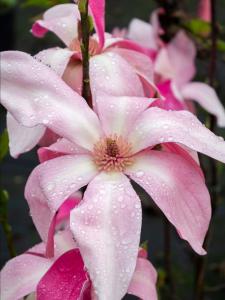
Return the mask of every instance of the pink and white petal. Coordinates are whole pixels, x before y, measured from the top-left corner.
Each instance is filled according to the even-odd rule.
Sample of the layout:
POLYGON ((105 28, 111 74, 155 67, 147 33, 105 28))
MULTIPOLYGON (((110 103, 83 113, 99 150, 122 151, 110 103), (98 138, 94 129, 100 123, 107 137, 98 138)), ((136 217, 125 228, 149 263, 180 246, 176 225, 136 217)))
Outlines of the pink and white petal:
POLYGON ((96 98, 96 93, 101 92, 115 96, 144 96, 143 88, 138 76, 134 71, 132 67, 122 58, 117 54, 109 52, 94 56, 90 60, 90 83, 93 97, 96 98))
POLYGON ((65 137, 71 141, 83 147, 91 150, 94 144, 99 138, 101 131, 98 119, 94 112, 90 109, 84 99, 76 93, 65 83, 61 79, 54 71, 34 59, 29 55, 25 53, 17 51, 1 52, 1 66, 2 70, 1 83, 1 103, 21 125, 28 127, 34 127, 38 125, 44 125, 60 136, 65 137))
POLYGON ((185 100, 194 100, 200 104, 206 111, 216 116, 217 118, 218 125, 221 127, 225 127, 225 110, 217 95, 215 90, 207 84, 199 82, 190 82, 183 86, 181 90, 181 93, 185 100))
POLYGON ((150 82, 154 83, 153 82, 153 64, 151 59, 145 55, 136 51, 128 49, 118 48, 110 48, 110 52, 113 52, 118 54, 124 59, 133 67, 137 74, 143 77, 150 82))
POLYGON ((38 156, 41 163, 50 159, 56 158, 56 157, 68 154, 89 154, 90 152, 83 148, 63 138, 62 139, 58 139, 55 143, 48 147, 43 147, 38 149, 38 156))
POLYGON ((211 216, 211 207, 210 196, 202 176, 197 172, 195 167, 182 157, 173 153, 169 153, 151 150, 141 154, 137 154, 135 163, 131 166, 127 168, 126 173, 143 188, 146 190, 168 219, 176 228, 184 240, 187 240, 192 247, 197 253, 202 254, 206 253, 202 247, 211 216))
POLYGON ((148 23, 136 18, 134 18, 129 25, 127 37, 132 40, 147 48, 157 50, 157 42, 154 28, 148 23))
POLYGON ((138 117, 142 112, 148 108, 153 101, 153 99, 146 98, 142 97, 125 97, 127 96, 119 97, 111 96, 104 93, 98 93, 96 100, 96 109, 103 129, 106 135, 115 134, 123 136, 127 136, 132 126, 138 117))
POLYGON ((197 172, 204 178, 204 174, 200 166, 200 164, 197 152, 194 151, 190 149, 189 148, 179 144, 179 145, 175 143, 164 143, 162 144, 163 150, 171 152, 182 156, 191 164, 195 167, 197 172))
POLYGON ((66 252, 73 249, 77 248, 77 245, 73 238, 72 234, 70 230, 63 230, 59 231, 55 234, 54 239, 55 254, 54 259, 58 258, 66 252))
POLYGON ((51 231, 49 234, 49 229, 53 230, 51 226, 56 213, 60 207, 69 196, 90 182, 95 176, 98 173, 90 155, 81 155, 77 156, 67 155, 66 156, 55 158, 44 163, 35 168, 28 179, 25 189, 25 197, 28 202, 32 218, 37 229, 41 237, 44 241, 50 241, 53 235, 51 231))
POLYGON ((95 24, 95 29, 98 35, 100 48, 103 48, 104 44, 104 40, 105 24, 105 0, 89 0, 89 7, 91 11, 92 16, 95 24))
POLYGON ((217 136, 208 129, 191 113, 187 111, 166 111, 155 107, 151 107, 141 114, 131 129, 130 134, 128 138, 133 147, 132 148, 134 153, 155 145, 167 142, 173 142, 182 144, 195 151, 202 153, 225 163, 225 143, 223 139, 217 136))
POLYGON ((89 280, 82 258, 78 249, 72 249, 61 256, 57 259, 47 272, 41 279, 38 284, 37 289, 37 300, 47 300, 51 299, 58 300, 63 300, 61 299, 70 300, 79 299, 80 295, 81 295, 84 284, 89 280))
POLYGON ((106 51, 111 49, 112 48, 119 48, 126 49, 138 52, 139 53, 141 53, 147 56, 152 60, 154 60, 156 56, 156 52, 155 50, 146 48, 135 42, 131 40, 119 38, 107 38, 105 42, 105 49, 106 51))
POLYGON ((107 299, 108 300, 119 300, 125 295, 134 271, 139 247, 141 224, 141 206, 140 201, 127 178, 121 173, 101 173, 89 184, 80 205, 71 212, 71 227, 74 237, 77 242, 86 267, 87 268, 99 300, 107 299))
POLYGON ((196 54, 196 49, 193 42, 191 40, 183 31, 179 31, 177 34, 166 47, 161 50, 159 55, 156 60, 155 71, 159 74, 165 79, 173 79, 174 81, 179 87, 191 80, 195 74, 196 70, 194 62, 196 54))
POLYGON ((68 64, 70 60, 76 53, 66 48, 64 49, 57 47, 56 48, 52 48, 44 50, 41 51, 34 56, 35 60, 36 59, 47 66, 48 66, 53 70, 61 77, 65 71, 68 64))
MULTIPOLYGON (((13 300, 20 299, 33 292, 34 292, 38 283, 41 278, 49 268, 52 265, 53 261, 40 256, 41 255, 35 255, 24 253, 8 261, 1 271, 0 276, 1 298, 3 300, 13 300)), ((44 247, 43 243, 36 246, 30 249, 30 251, 39 253, 39 252, 43 253, 44 247)))
POLYGON ((151 263, 147 259, 138 257, 136 267, 130 284, 128 289, 128 293, 133 295, 143 300, 158 300, 156 286, 157 277, 157 273, 155 269, 151 263))
POLYGON ((31 31, 35 37, 43 37, 47 31, 51 31, 57 35, 68 47, 72 40, 78 37, 78 22, 80 18, 80 14, 77 5, 73 4, 59 4, 61 5, 56 5, 46 11, 43 16, 43 20, 37 20, 33 25, 31 31))
POLYGON ((22 125, 9 113, 7 113, 7 128, 9 136, 9 145, 10 153, 12 157, 16 158, 22 153, 27 152, 33 148, 37 144, 44 134, 46 129, 43 125, 38 125, 34 127, 29 128, 22 125))

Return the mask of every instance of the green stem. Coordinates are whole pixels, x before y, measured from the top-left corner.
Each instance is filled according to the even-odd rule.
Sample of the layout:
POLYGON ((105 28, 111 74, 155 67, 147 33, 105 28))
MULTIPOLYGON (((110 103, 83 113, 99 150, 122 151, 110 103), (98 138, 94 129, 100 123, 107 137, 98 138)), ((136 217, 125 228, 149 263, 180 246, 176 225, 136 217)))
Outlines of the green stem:
POLYGON ((90 25, 88 13, 88 6, 89 0, 80 0, 79 4, 79 8, 81 16, 81 45, 82 59, 83 77, 83 81, 82 94, 83 98, 87 101, 88 105, 92 108, 92 104, 91 97, 90 88, 89 67, 89 47, 90 29, 90 25))
POLYGON ((0 193, 1 193, 0 198, 0 205, 1 209, 0 218, 0 223, 2 226, 4 234, 5 234, 7 246, 11 258, 12 257, 16 256, 16 251, 14 246, 12 229, 10 223, 9 225, 8 216, 8 195, 6 191, 5 190, 1 190, 0 193))

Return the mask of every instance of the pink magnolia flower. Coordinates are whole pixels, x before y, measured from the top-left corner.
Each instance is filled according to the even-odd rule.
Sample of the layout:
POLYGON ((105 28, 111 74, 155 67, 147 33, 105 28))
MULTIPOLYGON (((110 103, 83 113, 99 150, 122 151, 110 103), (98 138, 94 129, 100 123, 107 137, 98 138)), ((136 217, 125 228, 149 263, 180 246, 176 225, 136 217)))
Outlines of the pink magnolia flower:
MULTIPOLYGON (((143 87, 142 80, 148 87, 148 93, 152 96, 156 90, 153 81, 153 72, 151 59, 140 52, 146 52, 142 47, 129 41, 124 40, 120 38, 114 38, 109 34, 104 34, 104 9, 101 9, 99 15, 96 19, 98 38, 94 36, 90 38, 90 82, 93 95, 96 91, 101 90, 113 95, 124 96, 144 96, 145 90, 143 87)), ((66 4, 62 5, 56 5, 45 12, 43 19, 35 22, 32 28, 32 33, 38 37, 43 37, 45 33, 49 30, 55 33, 65 44, 67 48, 63 49, 59 48, 53 48, 42 51, 35 56, 37 59, 50 66, 77 92, 81 94, 82 80, 81 53, 78 29, 80 17, 79 11, 77 5, 73 4, 66 4)), ((105 1, 97 1, 95 5, 98 3, 105 1)), ((96 2, 92 1, 89 5, 96 2)))
MULTIPOLYGON (((135 181, 145 189, 170 221, 176 228, 183 239, 187 240, 197 253, 204 254, 202 244, 207 230, 211 212, 209 194, 199 168, 196 163, 185 156, 167 151, 159 151, 151 149, 157 144, 177 143, 225 162, 225 142, 216 136, 200 123, 196 117, 187 111, 168 111, 149 106, 153 100, 141 97, 116 97, 100 93, 96 98, 95 112, 89 108, 84 99, 63 82, 53 71, 24 53, 11 51, 1 53, 2 76, 1 102, 17 121, 24 126, 32 129, 48 128, 63 138, 56 143, 54 152, 58 148, 64 155, 47 161, 35 168, 28 180, 25 191, 25 195, 30 207, 34 222, 43 240, 49 244, 48 238, 52 236, 49 232, 56 213, 67 198, 82 187, 88 185, 81 203, 71 211, 70 227, 77 242, 83 259, 99 299, 120 299, 126 292, 135 268, 141 229, 141 207, 139 199, 130 183, 129 178, 135 181)), ((11 143, 11 148, 18 146, 11 143)))
MULTIPOLYGON (((35 293, 35 299, 40 300, 47 300, 51 299, 58 300, 73 300, 78 299, 89 300, 97 299, 92 289, 92 285, 80 253, 69 231, 59 231, 55 237, 55 256, 51 258, 45 257, 45 244, 41 243, 33 247, 26 252, 12 259, 5 265, 0 274, 1 296, 1 300, 15 300, 20 299, 32 293, 35 293)), ((156 280, 157 276, 154 268, 151 263, 147 260, 147 254, 145 250, 140 248, 134 273, 130 284, 128 288, 127 293, 134 295, 143 300, 157 300, 156 285, 156 280)))
POLYGON ((158 80, 162 83, 167 80, 171 80, 171 89, 173 93, 179 101, 183 108, 187 108, 187 103, 191 100, 195 101, 207 111, 217 117, 218 126, 225 127, 225 111, 214 89, 205 83, 199 82, 190 82, 194 77, 196 70, 195 64, 196 50, 193 43, 182 30, 170 41, 170 43, 162 48, 159 52, 155 62, 155 73, 159 76, 158 80))

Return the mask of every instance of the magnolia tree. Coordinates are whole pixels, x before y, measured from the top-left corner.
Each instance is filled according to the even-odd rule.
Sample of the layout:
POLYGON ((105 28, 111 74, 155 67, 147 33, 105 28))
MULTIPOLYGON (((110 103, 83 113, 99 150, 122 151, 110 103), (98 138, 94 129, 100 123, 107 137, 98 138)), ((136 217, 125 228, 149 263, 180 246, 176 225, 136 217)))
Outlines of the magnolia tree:
MULTIPOLYGON (((72 300, 79 299, 120 300, 128 293, 144 300, 157 300, 157 271, 148 259, 146 247, 140 243, 142 212, 138 191, 130 182, 135 182, 148 193, 168 220, 176 229, 181 239, 186 240, 195 252, 201 256, 206 254, 207 246, 203 244, 207 233, 211 216, 211 200, 197 153, 202 153, 225 164, 225 141, 213 133, 216 123, 220 127, 225 127, 225 111, 213 87, 213 69, 210 84, 192 81, 196 72, 195 60, 197 51, 196 40, 191 38, 194 34, 190 23, 171 31, 174 17, 166 4, 153 12, 149 23, 134 18, 127 29, 116 28, 110 33, 105 32, 105 0, 81 0, 76 2, 56 5, 47 10, 33 25, 31 31, 35 37, 43 38, 48 31, 52 32, 64 43, 64 47, 45 49, 34 56, 18 51, 1 52, 1 103, 7 111, 7 126, 10 154, 15 158, 37 146, 40 163, 30 174, 25 187, 25 195, 33 222, 41 238, 42 242, 6 263, 1 272, 1 300, 15 300, 28 296, 40 300, 72 300), (198 120, 194 100, 210 115, 210 130, 198 120)), ((211 33, 212 40, 208 47, 215 61, 216 46, 215 7, 208 1, 201 1, 199 8, 199 18, 194 21, 206 27, 211 33)), ((200 274, 197 278, 197 293, 202 294, 201 266, 205 261, 199 258, 200 274)), ((212 162, 211 175, 216 165, 212 162)))

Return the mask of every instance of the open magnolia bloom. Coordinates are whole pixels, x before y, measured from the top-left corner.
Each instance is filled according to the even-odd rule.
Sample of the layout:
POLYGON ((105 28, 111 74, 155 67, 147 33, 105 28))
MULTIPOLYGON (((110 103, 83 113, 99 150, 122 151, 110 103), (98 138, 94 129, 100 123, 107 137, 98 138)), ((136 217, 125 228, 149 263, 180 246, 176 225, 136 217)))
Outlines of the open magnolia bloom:
MULTIPOLYGON (((152 97, 155 93, 156 89, 153 83, 153 69, 151 59, 145 55, 146 50, 133 42, 119 38, 114 38, 109 34, 105 34, 104 29, 104 10, 102 10, 97 19, 95 26, 98 36, 94 35, 90 39, 89 51, 90 55, 90 83, 93 96, 97 90, 101 90, 112 95, 121 96, 144 96, 146 92, 152 97)), ((78 28, 80 20, 80 14, 76 4, 65 4, 54 6, 45 12, 42 19, 35 22, 32 28, 32 33, 38 37, 43 37, 48 30, 54 32, 65 44, 67 48, 53 48, 42 51, 35 56, 38 60, 54 69, 64 80, 68 84, 76 91, 81 94, 82 86, 82 67, 81 62, 82 58, 79 33, 78 28)), ((95 1, 103 3, 105 1, 95 1)))
MULTIPOLYGON (((88 185, 81 203, 71 211, 70 227, 77 242, 83 259, 99 299, 121 299, 126 292, 134 272, 138 250, 141 226, 141 206, 140 201, 129 179, 136 181, 140 186, 144 188, 175 227, 183 239, 187 240, 196 252, 203 254, 202 244, 207 230, 211 214, 210 197, 198 165, 187 155, 182 155, 166 151, 158 151, 151 149, 157 144, 178 143, 219 160, 225 163, 225 142, 202 125, 194 115, 186 111, 168 111, 149 106, 153 100, 141 97, 115 97, 100 93, 96 98, 95 112, 89 108, 84 99, 67 85, 50 69, 24 53, 11 51, 1 53, 2 76, 1 103, 20 124, 35 131, 48 128, 63 138, 54 145, 54 152, 60 152, 62 156, 46 161, 35 168, 28 180, 25 191, 25 195, 30 207, 32 218, 43 240, 47 243, 48 253, 54 253, 50 251, 52 235, 51 228, 58 210, 67 198, 82 187, 88 185)), ((38 141, 28 135, 25 144, 35 145, 38 141)), ((15 146, 19 153, 20 149, 11 141, 11 152, 15 146)))
MULTIPOLYGON (((34 299, 41 300, 48 300, 52 299, 57 300, 94 300, 96 297, 92 289, 92 284, 78 248, 69 231, 59 231, 55 236, 55 256, 51 258, 45 257, 45 244, 41 243, 33 247, 23 254, 16 257, 7 262, 0 274, 1 300, 17 300, 35 292, 34 299)), ((154 268, 151 263, 147 260, 147 253, 144 249, 140 248, 134 272, 127 293, 134 295, 143 300, 157 300, 156 283, 157 276, 154 268)))
POLYGON ((214 89, 205 83, 199 82, 191 82, 195 74, 196 70, 195 66, 196 50, 194 44, 183 31, 180 31, 168 44, 161 48, 155 61, 154 69, 162 86, 167 80, 171 80, 171 91, 181 104, 177 106, 183 106, 184 109, 187 109, 188 102, 191 100, 195 101, 207 111, 217 117, 218 126, 225 127, 225 111, 214 89))
MULTIPOLYGON (((159 13, 163 13, 163 11, 155 11, 151 17, 151 25, 139 19, 134 19, 131 23, 129 27, 127 36, 142 46, 155 51, 154 70, 156 80, 160 87, 157 84, 159 91, 163 96, 167 96, 166 103, 162 103, 165 107, 173 107, 172 109, 176 110, 184 109, 188 109, 190 100, 194 100, 207 111, 217 117, 218 126, 225 127, 225 111, 214 89, 205 83, 199 82, 191 82, 196 72, 195 62, 196 54, 196 47, 190 38, 186 35, 184 31, 179 31, 173 39, 167 44, 160 42, 160 34, 162 33, 157 14, 159 13), (165 95, 160 88, 164 89, 163 84, 167 85, 168 80, 171 82, 171 90, 170 95, 165 95), (174 98, 177 98, 177 105, 175 105, 174 98)), ((208 18, 207 13, 209 11, 207 1, 202 1, 207 12, 202 13, 206 16, 203 18, 208 18)))

